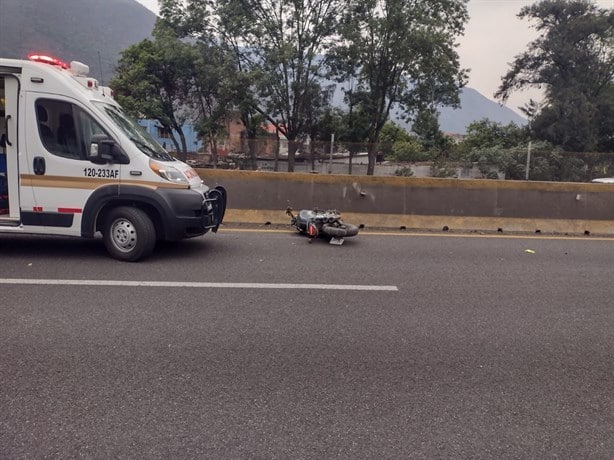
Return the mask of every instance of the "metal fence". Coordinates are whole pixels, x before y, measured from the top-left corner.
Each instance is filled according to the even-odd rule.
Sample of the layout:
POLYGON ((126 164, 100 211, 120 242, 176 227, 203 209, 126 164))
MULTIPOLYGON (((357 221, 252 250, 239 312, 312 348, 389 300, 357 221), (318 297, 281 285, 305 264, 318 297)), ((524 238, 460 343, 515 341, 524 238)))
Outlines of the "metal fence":
MULTIPOLYGON (((524 180, 528 174, 529 180, 568 182, 587 182, 599 177, 614 177, 614 153, 585 153, 563 152, 556 149, 535 151, 528 157, 526 148, 518 148, 501 151, 499 155, 481 155, 474 152, 469 156, 473 161, 464 158, 462 153, 453 149, 449 152, 417 152, 416 157, 424 161, 399 162, 394 160, 393 145, 381 143, 377 147, 374 175, 382 176, 441 177, 459 178, 524 180)), ((295 156, 294 171, 318 174, 336 174, 367 175, 368 160, 366 143, 336 143, 331 147, 331 142, 305 142, 297 144, 295 156)), ((221 149, 218 153, 217 164, 213 165, 211 154, 189 154, 188 161, 196 167, 288 172, 288 141, 256 140, 244 143, 241 149, 229 150, 221 149)))

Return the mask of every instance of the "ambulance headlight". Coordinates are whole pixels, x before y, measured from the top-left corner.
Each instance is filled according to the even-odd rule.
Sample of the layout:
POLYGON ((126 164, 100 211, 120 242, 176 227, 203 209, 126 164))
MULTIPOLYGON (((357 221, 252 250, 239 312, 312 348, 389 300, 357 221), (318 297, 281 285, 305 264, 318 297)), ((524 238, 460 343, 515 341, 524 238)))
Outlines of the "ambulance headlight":
POLYGON ((189 181, 183 172, 176 168, 170 165, 153 160, 150 160, 149 163, 150 168, 157 174, 164 179, 174 183, 188 185, 189 181))

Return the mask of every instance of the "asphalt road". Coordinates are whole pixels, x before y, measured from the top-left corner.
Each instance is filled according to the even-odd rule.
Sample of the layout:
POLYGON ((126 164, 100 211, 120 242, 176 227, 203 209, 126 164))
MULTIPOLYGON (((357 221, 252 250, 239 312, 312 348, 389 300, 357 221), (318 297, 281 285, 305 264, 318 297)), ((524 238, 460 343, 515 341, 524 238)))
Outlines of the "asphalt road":
POLYGON ((611 458, 614 448, 614 240, 433 235, 360 235, 338 247, 308 240, 291 232, 221 230, 219 234, 160 247, 151 259, 134 265, 107 258, 101 241, 0 236, 0 458, 611 458))

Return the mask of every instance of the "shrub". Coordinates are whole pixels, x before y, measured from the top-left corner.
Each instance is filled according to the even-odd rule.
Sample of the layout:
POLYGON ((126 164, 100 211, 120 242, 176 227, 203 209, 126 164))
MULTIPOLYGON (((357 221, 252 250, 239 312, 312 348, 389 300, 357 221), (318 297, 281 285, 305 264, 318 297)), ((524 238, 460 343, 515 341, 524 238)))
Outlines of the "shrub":
POLYGON ((396 176, 410 177, 414 174, 412 169, 410 168, 412 167, 403 167, 396 170, 395 173, 396 176))

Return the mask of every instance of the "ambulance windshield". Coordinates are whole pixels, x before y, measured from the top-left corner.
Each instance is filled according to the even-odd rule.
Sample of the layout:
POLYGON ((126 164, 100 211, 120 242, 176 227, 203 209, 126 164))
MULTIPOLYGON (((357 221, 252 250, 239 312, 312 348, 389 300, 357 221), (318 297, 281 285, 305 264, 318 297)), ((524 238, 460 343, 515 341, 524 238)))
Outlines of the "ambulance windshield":
POLYGON ((122 132, 126 134, 130 139, 143 153, 152 158, 163 161, 175 161, 175 158, 170 155, 146 130, 133 119, 126 114, 121 108, 104 103, 94 102, 98 109, 104 112, 122 132))

